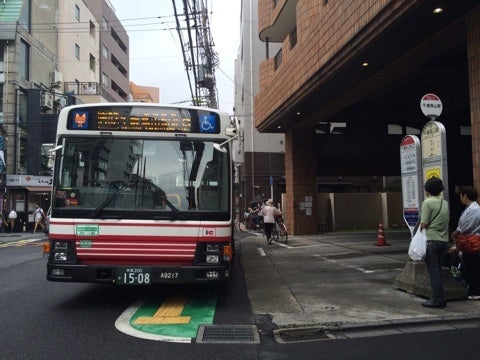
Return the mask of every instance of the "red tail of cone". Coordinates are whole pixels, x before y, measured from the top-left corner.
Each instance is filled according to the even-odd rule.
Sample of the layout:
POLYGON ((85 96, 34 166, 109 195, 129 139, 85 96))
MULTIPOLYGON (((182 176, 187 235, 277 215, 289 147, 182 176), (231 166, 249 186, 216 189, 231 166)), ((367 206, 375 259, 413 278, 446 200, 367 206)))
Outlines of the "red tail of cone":
POLYGON ((374 245, 379 246, 390 246, 386 241, 383 229, 383 224, 381 223, 380 222, 379 226, 377 238, 377 243, 374 245))

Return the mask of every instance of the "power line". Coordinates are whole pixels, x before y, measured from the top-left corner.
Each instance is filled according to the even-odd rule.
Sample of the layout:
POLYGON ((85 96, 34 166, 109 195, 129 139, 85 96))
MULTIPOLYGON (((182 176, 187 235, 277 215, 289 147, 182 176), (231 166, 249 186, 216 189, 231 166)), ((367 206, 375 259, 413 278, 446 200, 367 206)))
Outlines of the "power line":
POLYGON ((192 103, 195 105, 205 105, 216 109, 218 105, 215 76, 215 67, 218 66, 218 59, 217 55, 213 50, 213 43, 211 35, 207 10, 205 3, 206 0, 196 0, 190 1, 186 0, 182 0, 183 8, 183 16, 178 13, 175 0, 172 0, 177 26, 177 30, 183 55, 185 67, 192 95, 192 103), (185 41, 184 32, 186 37, 189 41, 185 41))

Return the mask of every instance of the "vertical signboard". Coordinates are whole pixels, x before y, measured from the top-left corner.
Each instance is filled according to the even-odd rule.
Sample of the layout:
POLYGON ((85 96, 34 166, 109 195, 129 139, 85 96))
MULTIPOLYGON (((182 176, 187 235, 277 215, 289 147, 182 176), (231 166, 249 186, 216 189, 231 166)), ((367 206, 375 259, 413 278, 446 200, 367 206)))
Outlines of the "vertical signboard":
POLYGON ((416 135, 407 135, 402 140, 400 146, 400 155, 401 171, 402 189, 403 211, 404 219, 408 226, 412 236, 415 228, 419 220, 420 209, 423 199, 421 163, 421 156, 420 141, 416 135))
POLYGON ((445 199, 448 199, 448 175, 447 160, 446 137, 446 133, 445 128, 442 123, 435 121, 429 121, 422 130, 421 135, 422 153, 423 175, 423 180, 425 181, 433 177, 437 177, 443 180, 445 190, 443 193, 445 199))

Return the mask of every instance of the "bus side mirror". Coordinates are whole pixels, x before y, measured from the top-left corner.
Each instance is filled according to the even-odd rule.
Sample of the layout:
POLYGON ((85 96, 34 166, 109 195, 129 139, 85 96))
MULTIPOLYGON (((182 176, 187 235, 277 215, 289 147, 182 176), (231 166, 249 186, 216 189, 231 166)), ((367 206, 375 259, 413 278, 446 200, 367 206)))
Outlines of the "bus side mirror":
POLYGON ((49 169, 53 169, 54 165, 55 156, 57 151, 63 148, 63 145, 59 145, 54 148, 48 151, 48 159, 47 166, 49 169))

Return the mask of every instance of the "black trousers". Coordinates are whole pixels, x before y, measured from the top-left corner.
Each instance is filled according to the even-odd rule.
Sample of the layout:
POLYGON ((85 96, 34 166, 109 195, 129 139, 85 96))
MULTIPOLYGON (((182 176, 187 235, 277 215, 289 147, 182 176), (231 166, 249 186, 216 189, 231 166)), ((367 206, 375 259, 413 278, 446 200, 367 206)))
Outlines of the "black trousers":
POLYGON ((425 261, 430 280, 431 287, 432 291, 432 300, 437 303, 441 303, 445 301, 444 286, 443 276, 442 271, 442 264, 443 258, 446 252, 447 246, 447 242, 441 241, 432 240, 428 240, 427 245, 425 261))
POLYGON ((467 295, 473 295, 480 296, 480 253, 476 253, 472 254, 463 253, 462 256, 463 264, 465 267, 465 271, 464 276, 466 283, 467 281, 468 289, 467 295))
POLYGON ((272 232, 274 224, 275 223, 264 223, 264 226, 265 234, 267 238, 267 240, 271 238, 272 236, 272 232))

